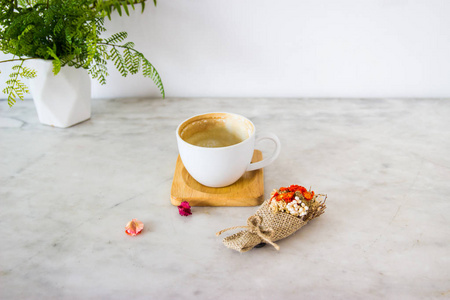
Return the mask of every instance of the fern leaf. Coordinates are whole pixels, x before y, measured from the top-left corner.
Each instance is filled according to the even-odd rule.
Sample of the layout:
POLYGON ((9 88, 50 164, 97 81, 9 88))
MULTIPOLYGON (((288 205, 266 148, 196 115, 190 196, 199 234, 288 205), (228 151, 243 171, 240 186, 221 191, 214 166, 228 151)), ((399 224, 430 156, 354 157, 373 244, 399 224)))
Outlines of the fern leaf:
POLYGON ((54 35, 57 35, 64 27, 64 21, 61 17, 61 19, 59 19, 55 26, 53 30, 54 35))
POLYGON ((2 90, 3 93, 8 95, 12 93, 13 89, 13 88, 12 86, 8 84, 9 85, 2 90))
POLYGON ((26 34, 27 33, 31 31, 33 29, 34 29, 35 26, 33 25, 28 25, 22 32, 18 37, 18 40, 21 40, 26 34))
POLYGON ((130 4, 133 10, 135 9, 134 2, 136 1, 132 0, 128 0, 128 4, 130 4))
POLYGON ((115 66, 122 76, 126 77, 127 75, 128 74, 126 65, 122 56, 119 50, 116 49, 118 48, 112 47, 111 51, 110 52, 112 61, 113 61, 115 66))
POLYGON ((100 84, 104 85, 105 83, 106 85, 106 78, 109 74, 107 73, 106 62, 102 60, 102 58, 97 59, 99 60, 95 59, 91 64, 88 71, 92 78, 98 80, 100 84))
POLYGON ((111 16, 112 8, 109 6, 108 6, 104 9, 106 9, 106 12, 109 20, 111 20, 111 16))
POLYGON ((23 70, 23 66, 24 60, 22 60, 20 64, 13 66, 14 73, 12 71, 13 76, 8 76, 11 78, 6 81, 7 86, 3 89, 3 93, 8 94, 8 104, 11 108, 16 102, 17 97, 22 100, 24 99, 24 93, 30 93, 26 85, 22 83, 19 77, 23 77, 24 73, 30 75, 30 69, 23 70))
POLYGON ((26 0, 18 0, 18 5, 23 7, 26 6, 27 2, 26 0))
POLYGON ((87 43, 87 58, 84 64, 83 65, 84 68, 87 68, 93 60, 96 53, 97 36, 96 35, 96 25, 94 24, 92 29, 91 34, 88 38, 87 43))
POLYGON ((126 3, 126 2, 122 4, 122 6, 127 16, 129 16, 128 3, 126 3))
POLYGON ((139 70, 139 66, 137 66, 133 58, 133 55, 130 50, 131 49, 125 48, 123 52, 124 53, 124 57, 125 63, 127 67, 131 74, 136 74, 139 70))
POLYGON ((141 64, 142 60, 141 56, 135 53, 135 55, 133 57, 133 61, 134 65, 137 70, 138 73, 141 67, 141 64))
POLYGON ((112 35, 112 36, 104 40, 103 42, 107 44, 117 44, 121 42, 127 38, 128 36, 127 32, 119 32, 112 35))
POLYGON ((55 53, 52 49, 48 47, 47 52, 53 59, 53 71, 54 75, 57 75, 59 72, 61 68, 61 62, 57 55, 55 53))
POLYGON ((18 79, 17 78, 16 85, 16 91, 19 96, 19 98, 23 99, 23 94, 28 93, 29 93, 28 87, 18 79))
POLYGON ((123 16, 122 15, 121 5, 118 3, 114 1, 113 6, 117 11, 119 15, 119 16, 123 16))
POLYGON ((53 65, 53 71, 54 75, 57 75, 60 71, 61 67, 61 63, 59 59, 55 59, 55 61, 54 59, 52 63, 53 65))
POLYGON ((23 67, 22 73, 22 77, 29 79, 35 78, 37 75, 36 71, 33 69, 27 67, 23 67))
POLYGON ((104 18, 96 18, 95 21, 95 23, 97 27, 97 36, 100 36, 102 32, 106 31, 106 28, 104 26, 104 18))
POLYGON ((16 96, 11 93, 9 93, 8 96, 8 104, 11 108, 16 102, 16 96))
POLYGON ((128 42, 124 44, 123 47, 128 48, 134 48, 135 44, 132 42, 128 42))
POLYGON ((131 43, 123 45, 103 44, 103 46, 108 46, 112 47, 107 58, 106 59, 112 60, 115 66, 121 74, 123 76, 127 76, 128 72, 132 74, 136 74, 142 65, 142 74, 146 77, 151 78, 160 91, 164 99, 165 97, 165 92, 163 84, 160 76, 156 69, 145 57, 142 53, 129 46, 135 45, 131 43), (123 48, 123 57, 117 48, 117 47, 123 48), (124 46, 127 45, 128 47, 124 46))
POLYGON ((73 38, 71 33, 68 27, 67 29, 66 27, 65 32, 65 39, 67 44, 70 45, 72 44, 72 40, 73 38))
POLYGON ((165 98, 165 92, 163 84, 159 74, 152 64, 141 54, 143 70, 143 75, 146 77, 150 77, 159 89, 163 98, 165 98))
POLYGON ((18 76, 19 72, 17 71, 15 72, 13 72, 9 74, 9 76, 11 79, 12 80, 18 76))

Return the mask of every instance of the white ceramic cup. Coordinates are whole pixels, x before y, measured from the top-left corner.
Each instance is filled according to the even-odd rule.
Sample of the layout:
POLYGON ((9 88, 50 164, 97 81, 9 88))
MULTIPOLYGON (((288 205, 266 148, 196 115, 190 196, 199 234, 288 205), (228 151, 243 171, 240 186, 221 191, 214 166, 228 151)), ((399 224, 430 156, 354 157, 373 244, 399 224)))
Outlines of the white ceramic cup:
POLYGON ((280 141, 276 135, 269 133, 262 135, 255 139, 255 127, 253 123, 245 117, 232 113, 214 112, 194 116, 182 122, 178 127, 176 132, 178 147, 181 159, 186 169, 193 178, 203 185, 211 187, 222 187, 230 185, 237 181, 246 171, 250 171, 262 168, 273 162, 279 155, 281 148, 280 141), (216 122, 222 123, 229 130, 236 133, 242 137, 240 142, 229 146, 213 147, 207 147, 195 145, 187 142, 192 135, 205 130, 209 123, 216 122), (256 143, 263 140, 272 140, 275 144, 275 149, 271 156, 255 163, 251 163, 256 143))

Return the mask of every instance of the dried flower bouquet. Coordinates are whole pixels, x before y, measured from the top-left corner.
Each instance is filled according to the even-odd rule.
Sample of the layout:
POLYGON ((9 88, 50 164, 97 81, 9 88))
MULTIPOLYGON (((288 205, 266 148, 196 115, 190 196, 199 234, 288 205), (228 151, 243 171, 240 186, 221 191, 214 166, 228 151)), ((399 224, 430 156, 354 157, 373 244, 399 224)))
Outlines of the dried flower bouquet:
POLYGON ((273 191, 270 198, 263 203, 253 216, 249 217, 247 221, 247 226, 237 226, 225 229, 215 235, 219 235, 228 230, 240 228, 246 229, 227 237, 223 239, 223 243, 229 248, 236 250, 240 252, 245 252, 250 250, 259 244, 264 243, 272 244, 279 251, 279 247, 274 242, 289 236, 305 225, 311 220, 319 216, 324 212, 325 208, 326 195, 317 195, 312 191, 296 184, 273 191))

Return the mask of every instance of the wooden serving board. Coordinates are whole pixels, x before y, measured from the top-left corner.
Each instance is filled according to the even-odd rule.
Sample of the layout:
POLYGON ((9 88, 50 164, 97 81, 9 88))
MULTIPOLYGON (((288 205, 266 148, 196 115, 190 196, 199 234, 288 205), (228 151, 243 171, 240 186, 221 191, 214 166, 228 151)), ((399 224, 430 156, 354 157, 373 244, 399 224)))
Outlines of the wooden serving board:
MULTIPOLYGON (((183 201, 188 201, 191 206, 256 206, 261 204, 264 199, 264 184, 263 169, 246 172, 238 181, 231 185, 226 187, 218 188, 207 187, 199 183, 194 179, 190 175, 185 168, 181 160, 180 156, 178 156, 171 192, 171 203, 177 207, 183 201)), ((252 162, 256 162, 262 160, 262 154, 259 150, 255 150, 252 160, 252 162)))

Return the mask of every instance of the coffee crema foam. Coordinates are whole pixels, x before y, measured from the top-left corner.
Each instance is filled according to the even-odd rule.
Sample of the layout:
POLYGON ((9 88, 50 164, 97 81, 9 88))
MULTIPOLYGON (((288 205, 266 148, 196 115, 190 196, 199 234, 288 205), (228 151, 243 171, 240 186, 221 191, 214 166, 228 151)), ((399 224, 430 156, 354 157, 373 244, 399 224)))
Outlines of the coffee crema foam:
POLYGON ((182 139, 191 144, 201 147, 217 148, 218 147, 228 147, 240 143, 249 137, 253 127, 244 120, 236 118, 203 118, 205 119, 195 120, 188 124, 181 130, 180 135, 182 139))

